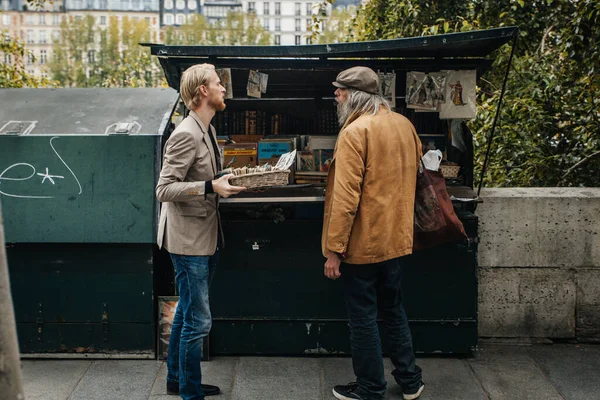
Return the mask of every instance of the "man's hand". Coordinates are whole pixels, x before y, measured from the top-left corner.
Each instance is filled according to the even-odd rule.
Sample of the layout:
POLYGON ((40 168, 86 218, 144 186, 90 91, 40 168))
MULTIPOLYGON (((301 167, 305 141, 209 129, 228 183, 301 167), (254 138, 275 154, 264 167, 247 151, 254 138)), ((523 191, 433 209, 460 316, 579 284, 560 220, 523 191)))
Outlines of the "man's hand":
POLYGON ((237 194, 246 189, 245 187, 233 186, 229 184, 229 179, 235 176, 232 174, 227 174, 217 179, 212 181, 213 191, 218 194, 222 197, 226 198, 232 195, 237 194))
POLYGON ((341 263, 339 256, 335 253, 330 251, 328 254, 328 258, 325 264, 324 269, 324 273, 326 277, 333 280, 338 279, 341 275, 339 268, 341 263))

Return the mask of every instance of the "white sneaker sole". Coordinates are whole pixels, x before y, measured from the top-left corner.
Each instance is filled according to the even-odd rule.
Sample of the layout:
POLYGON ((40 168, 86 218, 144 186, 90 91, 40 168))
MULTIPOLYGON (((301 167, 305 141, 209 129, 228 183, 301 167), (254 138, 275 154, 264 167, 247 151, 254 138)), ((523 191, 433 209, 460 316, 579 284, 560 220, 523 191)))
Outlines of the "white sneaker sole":
POLYGON ((403 399, 406 400, 413 400, 418 398, 422 393, 424 389, 424 385, 421 385, 419 389, 416 393, 412 394, 404 394, 403 392, 403 399))
POLYGON ((345 395, 340 394, 333 389, 332 392, 334 396, 338 399, 343 400, 356 400, 356 399, 344 396, 345 395))

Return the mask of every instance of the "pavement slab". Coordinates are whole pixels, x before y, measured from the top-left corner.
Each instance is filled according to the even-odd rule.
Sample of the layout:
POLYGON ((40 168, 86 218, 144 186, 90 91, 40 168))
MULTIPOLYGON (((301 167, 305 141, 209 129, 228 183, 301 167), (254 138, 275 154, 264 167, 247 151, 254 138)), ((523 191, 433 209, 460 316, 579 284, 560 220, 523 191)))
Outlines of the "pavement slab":
MULTIPOLYGON (((470 367, 467 361, 459 358, 435 357, 436 358, 425 357, 421 358, 417 358, 417 365, 422 368, 423 381, 425 382, 425 388, 419 400, 441 399, 448 400, 482 400, 487 398, 486 394, 477 380, 470 367)), ((388 391, 386 399, 393 400, 402 400, 402 395, 401 388, 396 383, 391 374, 393 370, 393 366, 391 362, 386 362, 386 378, 388 382, 388 391)))
POLYGON ((321 371, 321 375, 320 379, 321 385, 321 394, 323 399, 334 399, 332 392, 334 385, 342 385, 356 380, 352 366, 352 359, 349 357, 338 358, 340 357, 331 358, 327 357, 320 359, 321 371))
MULTIPOLYGON (((217 400, 232 400, 232 396, 234 377, 236 366, 239 361, 238 357, 217 357, 208 362, 202 362, 203 383, 206 383, 219 386, 222 393, 217 400)), ((166 395, 166 383, 167 369, 166 362, 163 362, 158 373, 150 394, 150 400, 176 399, 176 397, 166 395)))
POLYGON ((298 400, 317 399, 321 398, 319 358, 292 358, 270 357, 242 357, 238 365, 234 382, 232 400, 298 400))
MULTIPOLYGON (((597 378, 600 367, 600 346, 588 345, 531 345, 523 346, 486 344, 471 358, 429 356, 419 357, 416 362, 422 369, 426 387, 420 400, 508 400, 595 400, 600 399, 600 383, 597 378)), ((219 385, 224 393, 213 400, 334 400, 331 390, 336 384, 344 384, 355 380, 350 357, 233 357, 219 356, 203 364, 203 374, 207 383, 219 385)), ((147 360, 62 360, 26 360, 22 362, 25 393, 27 400, 177 400, 178 396, 167 396, 165 388, 166 366, 163 361, 147 360)), ((388 388, 386 400, 400 400, 403 394, 391 375, 393 368, 388 358, 384 364, 388 388)))
POLYGON ((600 346, 586 345, 553 345, 551 346, 534 346, 527 351, 542 372, 546 375, 548 380, 555 386, 565 399, 572 400, 583 400, 600 399, 600 346))
POLYGON ((22 360, 22 371, 23 377, 25 398, 29 400, 66 400, 90 366, 93 361, 85 360, 22 360))
POLYGON ((533 360, 527 355, 527 347, 517 347, 491 346, 484 354, 480 354, 474 359, 468 361, 476 377, 491 400, 536 400, 540 399, 549 400, 565 400, 539 369, 533 360))
POLYGON ((93 362, 73 392, 69 400, 147 400, 162 363, 158 361, 150 360, 99 360, 93 362))

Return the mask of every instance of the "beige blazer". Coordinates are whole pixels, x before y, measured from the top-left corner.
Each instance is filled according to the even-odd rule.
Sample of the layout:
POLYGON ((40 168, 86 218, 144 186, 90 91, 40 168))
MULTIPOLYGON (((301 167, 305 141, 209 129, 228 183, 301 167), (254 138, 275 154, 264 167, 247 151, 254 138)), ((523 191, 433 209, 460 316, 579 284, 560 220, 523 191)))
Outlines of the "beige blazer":
POLYGON ((214 127, 210 126, 210 130, 205 127, 198 116, 194 111, 190 111, 189 116, 184 119, 170 136, 165 145, 162 168, 156 189, 156 197, 162 204, 159 222, 157 241, 159 248, 163 247, 171 253, 183 255, 193 255, 200 256, 213 255, 216 251, 218 235, 222 235, 218 210, 219 196, 213 193, 205 196, 205 181, 213 180, 217 170, 216 159, 209 134, 217 141, 214 127))

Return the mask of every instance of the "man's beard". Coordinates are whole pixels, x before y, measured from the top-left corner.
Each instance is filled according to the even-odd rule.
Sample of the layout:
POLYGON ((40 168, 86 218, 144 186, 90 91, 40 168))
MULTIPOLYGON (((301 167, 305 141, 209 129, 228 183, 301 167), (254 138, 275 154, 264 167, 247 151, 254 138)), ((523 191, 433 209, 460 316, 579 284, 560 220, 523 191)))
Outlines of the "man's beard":
POLYGON ((340 127, 344 125, 347 120, 349 116, 349 112, 348 101, 346 100, 346 101, 337 103, 337 110, 338 122, 340 126, 340 127))
POLYGON ((216 99, 212 99, 209 101, 209 105, 217 111, 224 111, 226 107, 226 105, 222 99, 218 98, 216 99))

